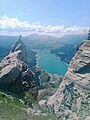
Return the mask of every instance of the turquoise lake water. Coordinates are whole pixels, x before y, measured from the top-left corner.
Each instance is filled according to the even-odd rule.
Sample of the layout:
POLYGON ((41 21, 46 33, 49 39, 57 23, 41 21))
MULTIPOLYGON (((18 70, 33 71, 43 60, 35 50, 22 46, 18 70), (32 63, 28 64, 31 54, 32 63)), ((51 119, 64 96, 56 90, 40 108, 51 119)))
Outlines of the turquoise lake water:
POLYGON ((56 74, 64 76, 66 72, 68 67, 65 63, 61 61, 57 58, 55 57, 57 56, 52 55, 49 51, 43 50, 37 50, 37 54, 38 58, 37 61, 39 67, 43 68, 48 72, 52 74, 56 74))

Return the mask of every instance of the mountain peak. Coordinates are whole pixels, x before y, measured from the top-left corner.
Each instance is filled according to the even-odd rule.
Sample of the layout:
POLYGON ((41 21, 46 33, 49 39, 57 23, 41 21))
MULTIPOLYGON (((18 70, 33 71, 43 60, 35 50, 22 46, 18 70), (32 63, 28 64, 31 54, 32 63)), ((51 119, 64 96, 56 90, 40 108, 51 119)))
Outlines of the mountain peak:
POLYGON ((17 43, 23 43, 22 40, 22 36, 20 35, 17 41, 17 43))
POLYGON ((9 52, 12 53, 17 51, 21 51, 20 59, 21 58, 20 60, 24 62, 27 62, 27 55, 26 48, 21 39, 22 36, 20 35, 17 41, 13 46, 11 51, 9 52))
POLYGON ((16 51, 21 50, 21 46, 25 46, 24 45, 21 39, 21 35, 20 35, 16 43, 12 46, 12 50, 10 51, 11 53, 16 51))
POLYGON ((36 87, 35 78, 33 71, 29 68, 27 64, 26 65, 27 59, 26 48, 21 39, 21 35, 18 40, 15 44, 10 52, 0 63, 0 89, 1 89, 12 92, 13 93, 18 94, 16 95, 23 97, 21 96, 26 94, 23 94, 30 90, 32 91, 32 95, 35 89, 34 88, 36 87))

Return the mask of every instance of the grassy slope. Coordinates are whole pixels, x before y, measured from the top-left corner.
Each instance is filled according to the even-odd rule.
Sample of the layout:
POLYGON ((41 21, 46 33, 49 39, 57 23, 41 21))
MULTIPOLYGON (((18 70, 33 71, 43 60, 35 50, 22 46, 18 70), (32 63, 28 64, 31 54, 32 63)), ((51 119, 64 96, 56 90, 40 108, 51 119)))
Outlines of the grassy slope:
POLYGON ((14 97, 13 97, 10 95, 8 95, 2 92, 0 92, 0 120, 57 120, 57 118, 53 115, 48 114, 47 116, 41 115, 40 116, 36 115, 32 114, 34 115, 30 114, 27 114, 26 109, 24 109, 28 107, 24 105, 23 102, 22 102, 18 99, 14 97))

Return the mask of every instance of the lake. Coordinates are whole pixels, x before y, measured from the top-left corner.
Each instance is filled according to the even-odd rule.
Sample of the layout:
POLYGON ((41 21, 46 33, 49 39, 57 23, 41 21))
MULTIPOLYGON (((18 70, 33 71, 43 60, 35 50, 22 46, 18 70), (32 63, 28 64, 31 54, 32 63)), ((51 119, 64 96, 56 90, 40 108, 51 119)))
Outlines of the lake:
POLYGON ((66 64, 62 61, 58 59, 55 55, 52 54, 48 51, 44 50, 37 50, 37 57, 38 57, 37 61, 38 67, 44 68, 46 71, 52 74, 56 74, 64 76, 66 72, 68 67, 67 64, 66 64))

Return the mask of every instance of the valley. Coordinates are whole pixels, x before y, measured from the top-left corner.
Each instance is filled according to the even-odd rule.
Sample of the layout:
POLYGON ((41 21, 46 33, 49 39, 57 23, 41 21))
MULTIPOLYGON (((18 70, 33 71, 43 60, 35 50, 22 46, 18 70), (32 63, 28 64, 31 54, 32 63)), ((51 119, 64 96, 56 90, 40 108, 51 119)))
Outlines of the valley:
POLYGON ((90 120, 90 0, 0 0, 0 120, 90 120))
MULTIPOLYGON (((1 54, 0 55, 1 60, 0 67, 0 112, 0 119, 3 120, 3 119, 8 120, 21 120, 50 120, 48 119, 55 120, 61 120, 65 119, 70 120, 76 118, 77 120, 77 114, 81 113, 80 114, 79 117, 83 120, 83 118, 86 118, 86 113, 89 117, 89 107, 87 107, 87 104, 89 104, 89 85, 87 85, 89 80, 89 58, 88 60, 89 54, 89 40, 87 40, 76 46, 68 44, 59 43, 55 44, 55 42, 48 41, 46 45, 45 46, 45 41, 41 43, 42 42, 38 41, 39 46, 41 46, 40 48, 34 47, 33 48, 29 46, 34 41, 28 41, 28 45, 23 38, 23 42, 21 35, 17 40, 15 43, 11 37, 12 41, 11 43, 8 42, 7 46, 4 46, 5 42, 1 40, 2 42, 0 50, 1 54), (77 104, 81 104, 80 108, 78 109, 83 109, 83 115, 84 117, 82 118, 82 114, 81 112, 77 110, 77 104), (75 82, 75 78, 79 80, 79 82, 75 82), (83 75, 86 80, 86 82, 82 82, 84 81, 83 77, 83 75), (84 101, 86 107, 82 106, 84 101), (75 100, 78 99, 78 98, 80 95, 80 100, 75 100), (42 43, 44 47, 43 48, 42 50, 42 43), (83 81, 81 82, 80 83, 81 78, 83 81), (67 112, 67 114, 63 112, 63 111, 67 112), (82 64, 83 60, 85 62, 82 64), (87 63, 88 65, 88 70, 87 67, 87 63), (88 102, 85 101, 88 99, 88 102), (83 92, 82 94, 82 90, 83 88, 83 92), (26 46, 24 44, 25 42, 26 46), (72 107, 75 106, 75 108, 72 107), (63 95, 64 97, 61 96, 63 95), (4 112, 5 114, 2 113, 4 112)), ((14 39, 16 38, 15 36, 14 39)))
POLYGON ((37 50, 37 61, 38 67, 44 68, 46 71, 52 74, 57 74, 63 76, 64 76, 67 70, 67 66, 68 67, 63 61, 59 60, 56 56, 52 55, 49 51, 43 50, 37 50))

